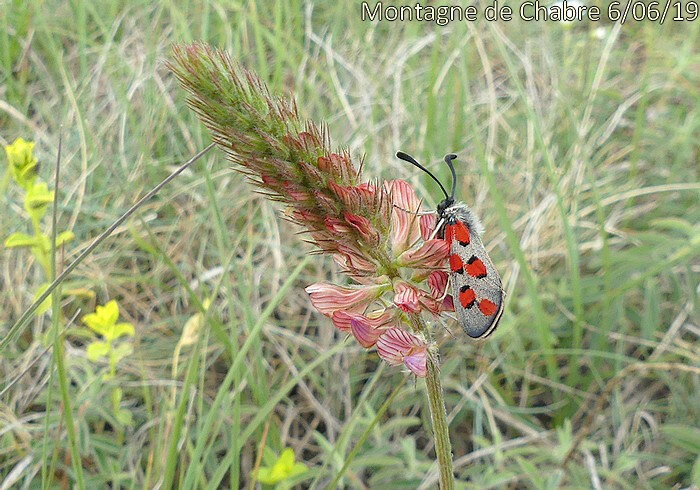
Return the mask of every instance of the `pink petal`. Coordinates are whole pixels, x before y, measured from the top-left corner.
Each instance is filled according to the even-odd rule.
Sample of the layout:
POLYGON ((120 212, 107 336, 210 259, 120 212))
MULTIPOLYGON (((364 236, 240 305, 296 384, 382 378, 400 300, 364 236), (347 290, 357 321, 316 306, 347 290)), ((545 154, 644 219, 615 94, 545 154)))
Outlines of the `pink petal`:
POLYGON ((410 352, 412 344, 410 334, 402 329, 395 327, 387 330, 379 336, 376 343, 378 354, 382 359, 391 365, 399 365, 403 363, 403 357, 410 352))
POLYGON ((421 294, 420 301, 423 306, 434 314, 438 315, 443 311, 454 311, 454 305, 451 296, 444 294, 448 283, 448 274, 444 271, 433 271, 429 276, 427 280, 430 290, 430 294, 420 290, 421 294))
POLYGON ((311 198, 310 194, 300 189, 297 185, 290 182, 284 182, 283 184, 284 192, 291 197, 295 201, 303 201, 307 200, 311 198))
POLYGON ((362 236, 366 240, 372 243, 378 242, 379 235, 372 225, 368 218, 358 215, 345 212, 344 217, 346 222, 357 230, 362 236))
POLYGON ((384 282, 385 277, 378 278, 375 273, 377 267, 373 267, 368 270, 361 270, 353 266, 348 256, 336 252, 333 256, 334 262, 340 267, 342 272, 350 276, 353 280, 362 285, 372 285, 377 284, 380 282, 384 282))
POLYGON ((354 273, 373 273, 377 271, 377 266, 369 260, 358 250, 350 246, 343 244, 337 244, 338 251, 343 258, 341 265, 343 265, 350 271, 354 273))
POLYGON ((432 313, 438 316, 442 309, 442 303, 437 300, 433 298, 427 293, 421 290, 420 293, 420 302, 421 306, 427 309, 432 313))
POLYGON ((414 249, 404 252, 398 259, 400 265, 421 268, 430 268, 440 266, 448 256, 450 252, 450 248, 447 242, 441 239, 426 240, 418 249, 414 249))
POLYGON ((376 299, 382 292, 383 285, 372 286, 350 287, 346 287, 325 283, 318 283, 308 286, 305 290, 310 296, 311 302, 318 311, 327 316, 332 317, 333 313, 340 310, 350 313, 360 313, 364 311, 370 303, 376 299))
POLYGON ((372 326, 362 318, 358 316, 352 318, 350 322, 353 335, 363 347, 368 348, 374 345, 382 332, 382 330, 372 326))
POLYGON ((392 308, 373 311, 366 316, 353 313, 348 313, 344 311, 338 311, 334 312, 331 318, 336 327, 342 331, 349 332, 351 331, 351 322, 353 319, 357 319, 376 329, 387 328, 387 325, 395 321, 397 309, 392 308))
POLYGON ((427 350, 424 346, 423 348, 417 348, 409 355, 404 357, 403 361, 407 368, 414 373, 417 377, 425 377, 427 373, 427 350))
POLYGON ((394 180, 386 183, 385 188, 388 193, 390 193, 393 206, 391 223, 392 227, 392 244, 395 255, 398 255, 413 245, 419 238, 421 234, 418 216, 414 213, 419 211, 420 207, 420 203, 413 189, 408 182, 400 180, 394 180))
POLYGON ((432 271, 428 278, 428 285, 431 291, 432 298, 438 299, 442 298, 445 292, 447 286, 448 280, 448 276, 447 272, 440 270, 440 271, 432 271))
POLYGON ((427 348, 425 343, 418 337, 399 328, 394 327, 387 330, 380 335, 376 342, 377 350, 380 357, 391 365, 399 365, 403 363, 410 370, 418 376, 424 377, 426 373, 427 348))
POLYGON ((320 218, 315 214, 307 210, 297 209, 291 212, 292 216, 298 223, 306 225, 316 222, 320 218))
POLYGON ((329 157, 325 156, 320 156, 317 160, 317 167, 322 171, 326 173, 332 173, 333 168, 331 159, 329 157))
POLYGON ((331 153, 330 157, 332 164, 334 170, 340 178, 342 180, 352 180, 358 175, 351 161, 349 154, 345 153, 341 155, 335 153, 331 153))
POLYGON ((422 309, 419 301, 419 291, 405 282, 397 281, 394 286, 395 293, 394 302, 402 311, 409 313, 417 313, 422 309))
POLYGON ((307 149, 314 149, 318 147, 321 143, 316 135, 306 131, 301 131, 298 135, 301 144, 307 149))
MULTIPOLYGON (((347 207, 353 209, 357 209, 357 201, 351 187, 345 186, 340 185, 332 180, 328 182, 328 186, 339 200, 347 207)), ((330 162, 330 158, 328 161, 330 162)))
POLYGON ((348 208, 353 211, 370 209, 376 193, 376 187, 370 183, 366 183, 356 186, 342 186, 333 181, 329 181, 328 186, 340 201, 348 208))
POLYGON ((336 214, 337 210, 336 208, 338 203, 318 190, 313 191, 313 195, 317 205, 324 211, 332 214, 336 214))
POLYGON ((348 313, 344 311, 336 311, 330 316, 335 326, 340 330, 344 332, 351 332, 351 326, 350 322, 355 315, 348 313))
POLYGON ((435 228, 437 219, 435 214, 429 214, 427 215, 422 215, 420 218, 420 223, 421 237, 425 240, 429 240, 435 228))
POLYGON ((444 299, 442 307, 444 311, 450 311, 454 312, 455 310, 454 303, 452 295, 447 294, 444 299))
POLYGON ((448 281, 448 274, 444 271, 433 271, 428 278, 428 285, 431 291, 431 296, 436 300, 443 299, 439 309, 443 311, 454 311, 454 304, 452 296, 448 294, 446 296, 445 293, 448 281))
POLYGON ((351 228, 343 221, 337 218, 329 217, 325 217, 324 222, 327 229, 331 232, 335 234, 346 234, 350 232, 351 228))
POLYGON ((402 180, 394 180, 386 182, 388 190, 392 198, 392 203, 397 206, 406 210, 417 212, 420 206, 420 201, 417 197, 415 192, 411 185, 407 182, 402 180))
POLYGON ((391 323, 395 321, 398 313, 396 309, 392 308, 386 308, 388 309, 377 310, 371 313, 366 317, 366 321, 371 325, 376 328, 383 327, 387 327, 391 323))

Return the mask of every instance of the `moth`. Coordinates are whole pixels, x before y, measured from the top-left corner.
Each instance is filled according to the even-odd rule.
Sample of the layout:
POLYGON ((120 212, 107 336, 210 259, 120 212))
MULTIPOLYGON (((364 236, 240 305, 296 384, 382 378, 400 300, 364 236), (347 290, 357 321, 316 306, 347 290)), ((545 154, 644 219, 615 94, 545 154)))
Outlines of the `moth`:
POLYGON ((428 174, 440 187, 446 198, 437 205, 437 224, 433 235, 446 240, 450 246, 449 265, 449 279, 457 318, 466 334, 473 338, 485 338, 495 330, 502 315, 504 294, 500 276, 490 259, 482 243, 483 226, 473 211, 463 202, 455 201, 456 181, 456 174, 452 161, 457 157, 453 154, 445 155, 444 160, 452 173, 452 189, 449 195, 439 179, 409 155, 403 152, 397 152, 397 157, 414 165, 428 174))

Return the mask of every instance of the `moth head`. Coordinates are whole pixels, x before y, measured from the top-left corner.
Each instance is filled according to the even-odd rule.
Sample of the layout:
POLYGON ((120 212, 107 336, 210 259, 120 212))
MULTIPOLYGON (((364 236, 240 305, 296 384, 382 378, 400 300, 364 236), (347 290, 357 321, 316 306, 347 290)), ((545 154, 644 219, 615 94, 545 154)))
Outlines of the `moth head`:
POLYGON ((453 206, 455 201, 453 197, 447 197, 438 204, 437 208, 438 218, 442 218, 445 212, 449 207, 453 206))

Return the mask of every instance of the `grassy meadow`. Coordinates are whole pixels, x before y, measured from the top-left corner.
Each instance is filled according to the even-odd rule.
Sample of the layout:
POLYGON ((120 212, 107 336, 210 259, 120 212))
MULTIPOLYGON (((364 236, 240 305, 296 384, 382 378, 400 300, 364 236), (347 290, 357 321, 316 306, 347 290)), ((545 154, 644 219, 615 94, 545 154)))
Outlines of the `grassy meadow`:
POLYGON ((62 138, 61 174, 55 197, 57 230, 74 234, 51 255, 3 245, 15 233, 51 235, 52 196, 34 224, 3 153, 0 167, 0 488, 365 488, 436 489, 438 479, 425 383, 362 349, 313 308, 303 287, 318 281, 342 279, 332 259, 311 253, 297 226, 282 219, 280 207, 255 191, 216 148, 189 168, 121 225, 68 276, 54 302, 19 329, 13 326, 51 277, 67 267, 105 228, 172 171, 212 141, 166 66, 173 43, 201 40, 224 49, 267 82, 272 93, 295 96, 301 115, 328 125, 334 145, 348 147, 366 178, 407 179, 431 208, 441 199, 440 188, 426 176, 393 156, 398 149, 412 154, 449 183, 443 154, 457 152, 458 195, 478 212, 485 226, 484 242, 503 279, 508 302, 498 330, 485 342, 472 342, 449 317, 436 324, 458 488, 697 488, 700 484, 700 373, 698 296, 700 273, 700 21, 655 23, 454 22, 442 27, 426 22, 361 22, 359 3, 211 0, 202 2, 0 1, 0 145, 10 145, 18 136, 33 142, 39 177, 52 189, 60 134, 62 138), (113 299, 119 317, 105 307, 113 299))

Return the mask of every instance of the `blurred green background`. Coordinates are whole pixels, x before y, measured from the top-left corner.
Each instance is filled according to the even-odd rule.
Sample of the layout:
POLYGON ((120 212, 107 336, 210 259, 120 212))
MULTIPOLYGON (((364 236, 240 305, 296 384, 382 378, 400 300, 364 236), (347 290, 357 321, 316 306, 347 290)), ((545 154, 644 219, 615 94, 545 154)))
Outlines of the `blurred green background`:
MULTIPOLYGON (((551 22, 465 23, 361 22, 359 2, 212 1, 108 2, 69 1, 0 1, 0 143, 7 145, 19 137, 35 141, 42 179, 51 182, 61 124, 64 150, 58 201, 60 230, 71 229, 77 237, 58 254, 59 271, 138 198, 210 141, 164 64, 172 42, 202 40, 225 49, 268 82, 272 93, 296 96, 301 115, 328 123, 334 144, 349 147, 357 162, 364 155, 364 177, 409 179, 431 207, 441 198, 438 187, 392 155, 399 149, 412 153, 445 180, 444 153, 458 152, 459 196, 477 210, 486 227, 485 242, 504 280, 508 304, 499 329, 486 343, 470 342, 449 319, 440 350, 457 477, 464 488, 679 488, 700 485, 698 274, 700 267, 698 144, 700 133, 700 22, 555 23, 551 22)), ((286 447, 308 470, 277 485, 325 488, 349 460, 339 485, 348 488, 435 488, 437 479, 424 385, 359 348, 312 308, 303 286, 339 275, 330 260, 312 256, 293 225, 281 220, 277 207, 260 196, 213 151, 160 193, 77 268, 64 288, 81 290, 62 301, 68 387, 84 481, 87 488, 154 488, 170 470, 178 488, 253 487, 254 468, 271 467, 286 447), (134 324, 133 353, 120 361, 115 378, 103 380, 106 364, 86 359, 89 332, 72 315, 83 315, 111 299, 118 300, 121 320, 134 324), (131 413, 131 424, 116 421, 111 397, 117 387, 123 394, 117 405, 131 413), (394 388, 400 391, 383 416, 375 415, 394 388), (201 305, 210 299, 209 314, 202 319, 201 305)), ((22 374, 0 397, 0 481, 8 488, 71 487, 76 478, 48 337, 51 319, 37 316, 0 355, 0 389, 22 374)), ((47 278, 27 250, 1 248, 0 253, 0 336, 4 337, 47 278)), ((28 232, 21 196, 1 161, 0 243, 16 231, 28 232)))

